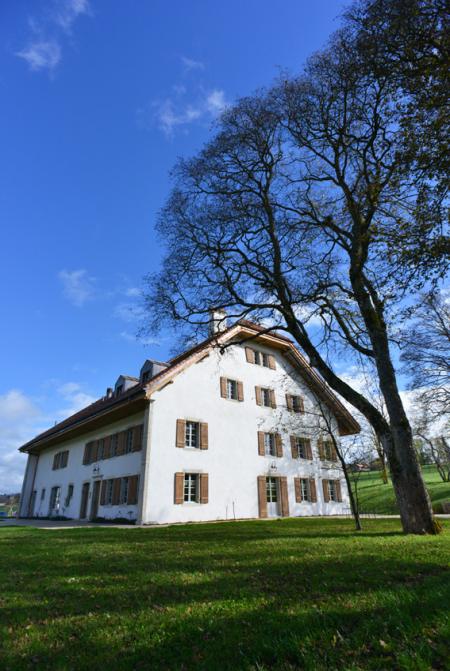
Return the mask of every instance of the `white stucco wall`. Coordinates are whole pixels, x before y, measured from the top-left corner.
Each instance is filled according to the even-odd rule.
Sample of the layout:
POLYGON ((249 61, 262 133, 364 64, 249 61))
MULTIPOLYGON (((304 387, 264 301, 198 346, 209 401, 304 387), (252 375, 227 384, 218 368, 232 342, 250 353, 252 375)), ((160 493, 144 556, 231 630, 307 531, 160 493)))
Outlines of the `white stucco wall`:
POLYGON ((331 467, 323 468, 318 458, 316 441, 318 437, 317 417, 307 413, 317 407, 315 396, 281 355, 255 343, 255 348, 275 354, 276 370, 247 363, 243 346, 235 345, 222 355, 215 349, 208 357, 186 369, 167 386, 153 394, 151 420, 149 428, 149 463, 146 499, 142 512, 142 522, 147 523, 156 522, 160 523, 258 517, 257 475, 287 476, 290 516, 332 514, 342 513, 348 506, 348 494, 341 470, 331 467), (174 473, 181 472, 209 473, 209 504, 192 503, 174 504, 174 473), (209 446, 207 450, 177 448, 175 444, 177 418, 209 423, 209 446), (277 431, 283 435, 283 458, 263 457, 258 455, 257 430, 277 431), (295 503, 294 477, 307 477, 315 475, 318 503, 295 503), (291 459, 290 433, 312 437, 313 461, 291 459), (244 402, 220 398, 220 379, 221 375, 244 382, 244 402), (342 503, 324 503, 321 479, 341 479, 342 503), (273 388, 276 394, 277 410, 256 405, 255 385, 273 388), (285 392, 302 395, 305 399, 305 415, 294 414, 285 409, 285 392))
MULTIPOLYGON (((85 434, 75 439, 63 442, 41 453, 38 459, 33 488, 37 493, 34 510, 34 516, 47 516, 49 512, 50 494, 52 487, 61 486, 61 501, 60 514, 73 519, 79 518, 80 511, 82 486, 84 482, 90 482, 88 505, 88 516, 91 505, 94 480, 129 476, 141 473, 142 451, 133 452, 87 465, 82 464, 85 445, 89 441, 100 438, 144 422, 144 411, 97 430, 85 434), (54 453, 69 449, 68 466, 62 469, 52 470, 54 453), (74 484, 74 492, 70 505, 64 509, 64 504, 69 484, 74 484), (41 500, 41 492, 45 487, 45 498, 41 500)), ((136 519, 137 515, 137 505, 123 506, 102 506, 99 503, 98 516, 107 518, 120 517, 136 519)))

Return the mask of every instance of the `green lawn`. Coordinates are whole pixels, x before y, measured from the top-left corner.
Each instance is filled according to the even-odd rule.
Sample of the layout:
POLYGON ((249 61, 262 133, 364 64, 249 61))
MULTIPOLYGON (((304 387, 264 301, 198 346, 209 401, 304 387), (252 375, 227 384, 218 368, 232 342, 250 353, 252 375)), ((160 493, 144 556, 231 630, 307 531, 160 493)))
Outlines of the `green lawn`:
MULTIPOLYGON (((370 472, 358 475, 358 496, 360 507, 362 511, 368 513, 389 514, 394 513, 398 514, 398 510, 391 482, 386 485, 383 484, 380 472, 370 472)), ((432 501, 433 505, 445 501, 450 501, 450 483, 443 482, 434 466, 424 466, 422 469, 426 485, 432 501)))
POLYGON ((438 537, 403 536, 398 520, 366 520, 363 533, 356 534, 349 519, 294 519, 275 521, 255 521, 145 529, 82 528, 58 531, 27 528, 0 528, 0 560, 2 564, 0 669, 62 670, 81 669, 113 671, 120 669, 178 670, 243 669, 253 670, 334 669, 445 669, 449 658, 450 548, 450 526, 438 537))

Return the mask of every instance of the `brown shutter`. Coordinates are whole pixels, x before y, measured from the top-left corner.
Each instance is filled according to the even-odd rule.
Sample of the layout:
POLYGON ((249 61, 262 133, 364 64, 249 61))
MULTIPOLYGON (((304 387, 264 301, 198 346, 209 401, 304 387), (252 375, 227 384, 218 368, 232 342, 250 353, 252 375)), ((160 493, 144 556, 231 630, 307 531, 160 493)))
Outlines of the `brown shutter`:
POLYGON ((281 457, 283 456, 283 452, 281 435, 278 433, 275 434, 276 457, 281 457))
POLYGON ((292 410, 293 408, 292 395, 288 394, 286 394, 286 405, 288 410, 292 410))
POLYGON ((138 495, 138 475, 135 475, 128 478, 128 499, 127 504, 137 504, 138 495))
POLYGON ((268 355, 268 360, 269 368, 275 371, 276 367, 275 357, 271 354, 268 355))
POLYGON ((238 401, 242 401, 244 400, 243 383, 239 381, 237 383, 238 397, 238 401))
POLYGON ((55 454, 53 458, 53 461, 52 470, 56 470, 57 468, 57 458, 58 454, 55 454))
POLYGON ((118 441, 117 452, 117 456, 123 455, 125 453, 126 441, 126 436, 127 432, 126 430, 118 433, 118 441))
POLYGON ((331 460, 336 462, 338 459, 337 452, 333 441, 331 441, 331 460))
POLYGON ((258 476, 257 479, 258 496, 259 510, 259 518, 267 518, 267 503, 266 480, 266 476, 258 476))
POLYGON ((186 430, 186 424, 185 420, 177 419, 176 424, 176 447, 181 448, 185 448, 186 436, 185 434, 186 430))
POLYGON ((184 473, 177 472, 179 473, 175 473, 174 486, 174 504, 182 504, 184 500, 184 473))
POLYGON ((265 456, 264 432, 260 431, 257 432, 258 442, 258 454, 261 456, 265 456))
POLYGON ((301 479, 297 477, 294 477, 295 498, 297 503, 301 503, 302 502, 301 491, 301 479))
POLYGON ((324 448, 323 439, 321 438, 319 438, 318 443, 317 441, 319 456, 320 460, 324 461, 324 448))
POLYGON ((97 461, 98 455, 98 450, 99 442, 98 440, 94 440, 93 442, 92 440, 91 455, 91 462, 93 462, 97 461))
POLYGON ((141 424, 133 427, 132 450, 133 452, 142 450, 143 425, 141 424))
POLYGON ((103 480, 101 484, 101 490, 100 501, 100 505, 105 505, 106 501, 106 493, 107 481, 105 480, 103 480))
POLYGON ((275 391, 271 389, 270 391, 269 389, 270 400, 270 404, 272 408, 276 408, 277 406, 276 404, 275 391))
POLYGON ((227 398, 227 379, 224 377, 220 377, 220 393, 222 398, 227 398))
POLYGON ((308 460, 312 460, 313 458, 312 452, 311 441, 310 439, 304 439, 305 443, 305 447, 306 457, 308 460))
POLYGON ((208 424, 204 422, 200 423, 200 449, 204 450, 208 449, 208 424))
POLYGON ((258 386, 255 387, 256 404, 260 406, 261 406, 262 403, 261 398, 261 388, 258 386))
POLYGON ((208 475, 207 473, 203 473, 199 475, 200 479, 200 504, 204 504, 208 503, 208 475))
POLYGON ((324 500, 325 502, 329 502, 329 497, 328 480, 324 479, 322 481, 323 494, 324 500))
POLYGON ((299 407, 299 411, 300 413, 304 413, 304 401, 303 397, 299 396, 298 397, 299 407))
POLYGON ((292 435, 290 436, 291 450, 291 454, 293 459, 298 459, 299 457, 299 452, 296 437, 292 435))
POLYGON ((67 467, 68 461, 69 451, 65 451, 63 454, 62 465, 62 467, 67 467))
POLYGON ((103 458, 106 459, 110 458, 111 454, 110 449, 111 451, 111 436, 109 435, 104 438, 104 445, 103 458))
POLYGON ((289 505, 288 496, 287 481, 287 477, 280 477, 279 480, 280 488, 281 510, 281 514, 284 518, 289 516, 289 505))
POLYGON ((317 493, 315 479, 310 477, 309 481, 310 499, 311 502, 317 502, 317 493))
POLYGON ((340 480, 336 480, 335 482, 336 492, 336 497, 338 502, 342 502, 342 493, 340 480))
POLYGON ((112 504, 114 505, 118 505, 120 501, 120 500, 121 478, 115 478, 113 481, 113 487, 112 504))
POLYGON ((247 362, 251 363, 255 363, 255 355, 254 350, 248 347, 245 347, 245 351, 246 357, 247 362))
POLYGON ((84 465, 89 464, 90 458, 90 453, 91 443, 89 442, 90 443, 86 443, 85 446, 83 458, 83 462, 82 462, 84 465))

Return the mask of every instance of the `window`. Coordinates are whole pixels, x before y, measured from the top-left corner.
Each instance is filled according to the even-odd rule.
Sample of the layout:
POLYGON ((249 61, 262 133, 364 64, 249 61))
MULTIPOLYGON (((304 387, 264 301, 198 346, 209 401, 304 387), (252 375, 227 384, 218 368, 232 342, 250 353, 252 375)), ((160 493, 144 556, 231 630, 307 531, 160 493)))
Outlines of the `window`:
POLYGON ((98 442, 97 459, 97 461, 100 460, 104 459, 104 445, 105 441, 104 438, 100 438, 98 442))
POLYGON ((275 435, 272 433, 265 433, 264 436, 264 440, 265 454, 268 456, 276 456, 275 435))
POLYGON ((336 482, 333 480, 328 480, 328 488, 329 500, 332 501, 338 501, 336 482))
POLYGON ((270 390, 266 388, 261 388, 261 404, 266 407, 271 407, 271 399, 270 390))
POLYGON ((187 473, 184 477, 184 502, 198 502, 198 484, 199 478, 198 474, 191 474, 187 473))
POLYGON ((44 500, 46 492, 46 490, 44 487, 41 491, 41 501, 44 500))
POLYGON ((131 428, 127 430, 126 436, 125 453, 129 453, 132 451, 133 439, 133 429, 131 428))
POLYGON ((117 455, 118 443, 118 433, 111 435, 110 452, 111 456, 113 457, 117 455))
POLYGON ((227 398, 229 399, 238 400, 238 386, 236 381, 235 380, 227 379, 226 383, 227 385, 226 391, 227 393, 227 398))
POLYGON ((297 449, 298 457, 302 459, 306 459, 310 458, 308 452, 308 448, 309 440, 301 437, 296 437, 295 440, 297 449))
POLYGON ((198 448, 199 446, 199 422, 186 421, 185 436, 185 447, 198 448))
POLYGON ((120 498, 119 503, 122 504, 127 504, 128 496, 128 489, 129 479, 130 478, 126 477, 125 478, 121 478, 120 489, 120 498))
POLYGON ((149 379, 150 375, 150 371, 145 371, 142 375, 142 383, 145 384, 149 379))
POLYGON ((61 469, 66 467, 68 462, 68 457, 69 453, 68 451, 64 451, 55 454, 53 460, 53 464, 52 469, 55 470, 61 469))
POLYGON ((118 385, 116 388, 116 396, 119 396, 123 391, 123 383, 122 385, 118 385))
POLYGON ((49 509, 50 513, 59 513, 61 488, 58 486, 56 486, 51 489, 51 493, 49 509))
POLYGON ((110 478, 107 482, 106 489, 106 499, 105 501, 106 505, 112 505, 113 497, 113 490, 114 480, 110 478))
POLYGON ((70 505, 73 495, 74 490, 74 486, 73 484, 69 484, 65 501, 65 507, 67 507, 70 505))
POLYGON ((278 492, 277 481, 275 477, 266 477, 266 498, 268 503, 276 503, 278 500, 278 492))
POLYGON ((333 441, 331 440, 326 440, 324 441, 323 442, 323 459, 325 460, 332 461, 336 461, 337 457, 333 441))
POLYGON ((304 401, 302 397, 298 395, 286 394, 286 401, 287 409, 296 413, 304 413, 304 401))
POLYGON ((302 478, 300 481, 301 489, 301 500, 304 501, 309 501, 310 499, 310 494, 309 481, 306 479, 302 478))

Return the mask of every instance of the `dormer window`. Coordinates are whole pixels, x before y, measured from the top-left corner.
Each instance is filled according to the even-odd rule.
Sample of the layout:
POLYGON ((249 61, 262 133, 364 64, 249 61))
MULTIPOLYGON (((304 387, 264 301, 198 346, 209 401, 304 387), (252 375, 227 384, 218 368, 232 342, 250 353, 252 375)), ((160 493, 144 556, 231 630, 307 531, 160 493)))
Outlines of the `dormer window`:
POLYGON ((123 384, 116 386, 116 396, 118 396, 122 394, 123 392, 123 384))
POLYGON ((150 378, 150 371, 144 371, 142 375, 142 383, 145 384, 150 378))

